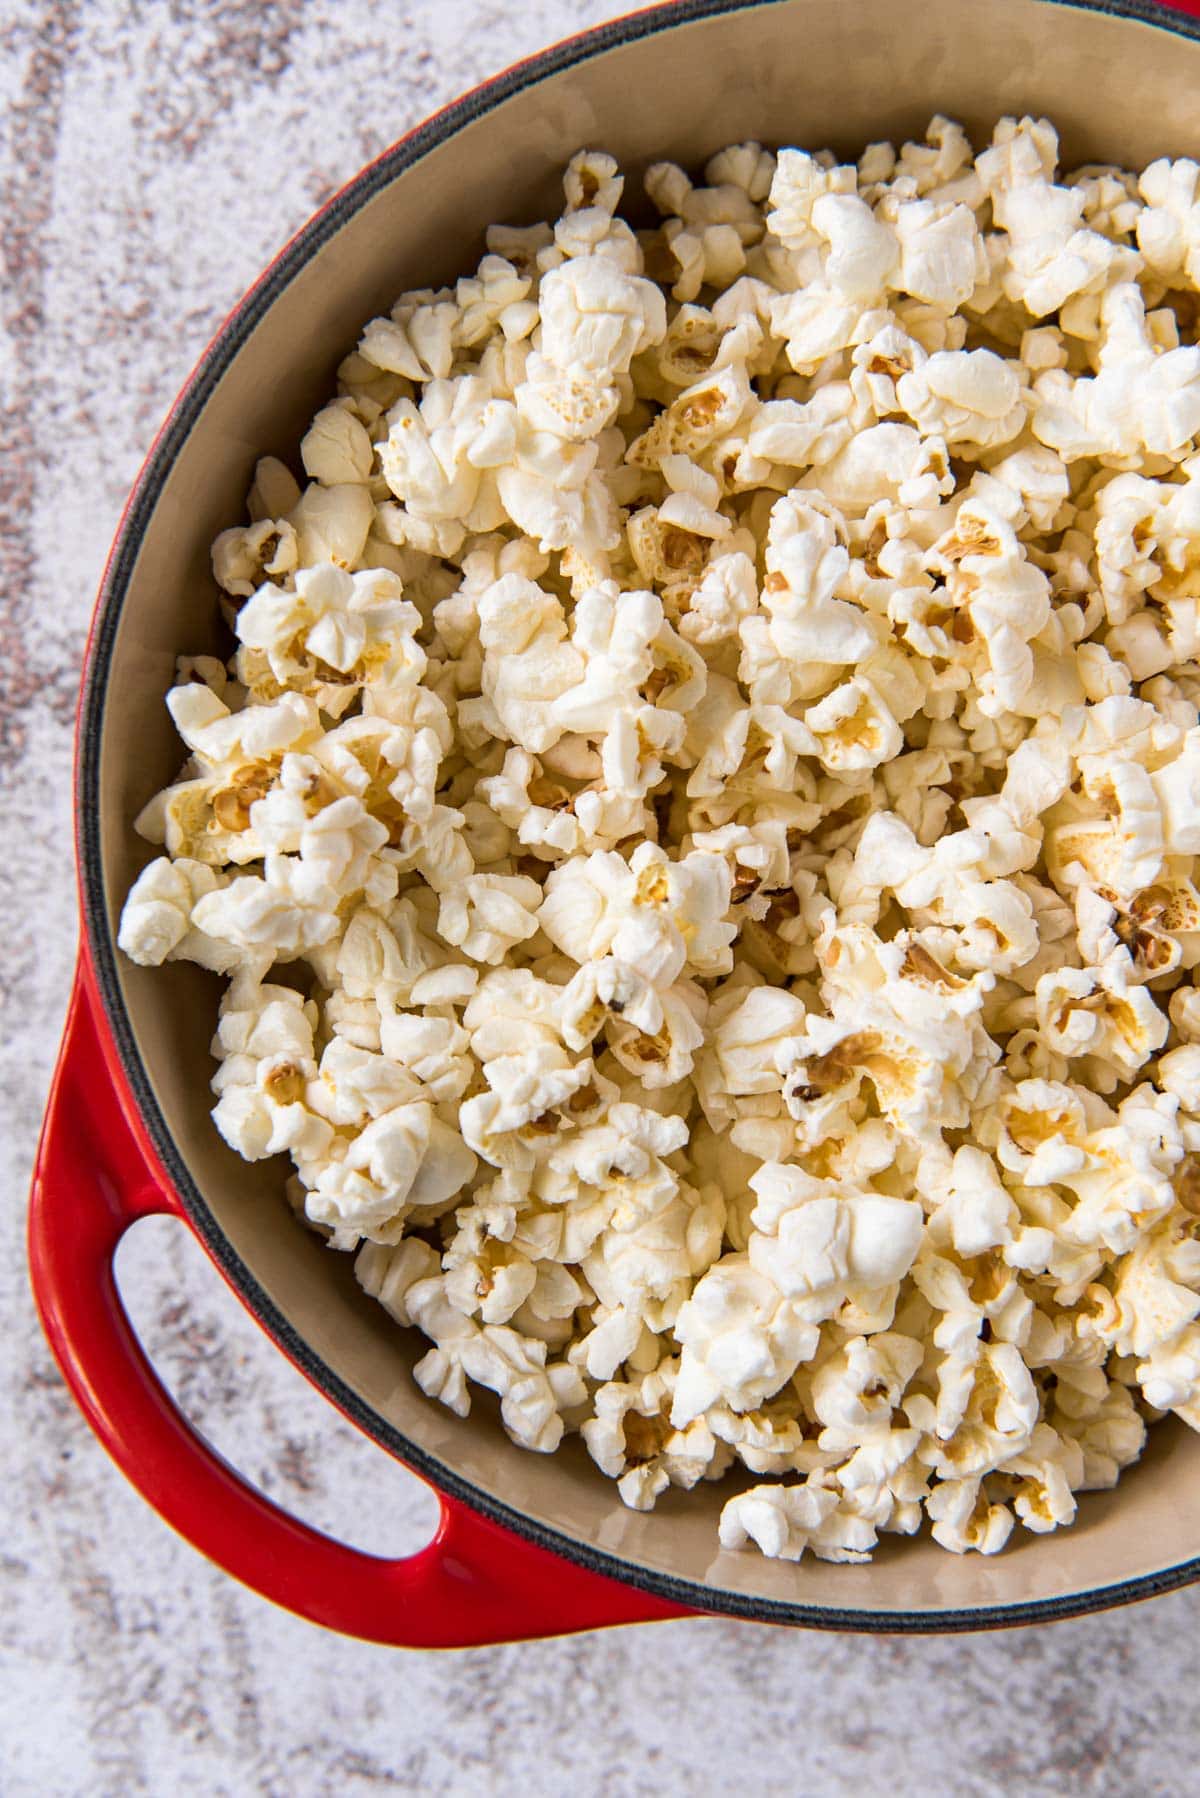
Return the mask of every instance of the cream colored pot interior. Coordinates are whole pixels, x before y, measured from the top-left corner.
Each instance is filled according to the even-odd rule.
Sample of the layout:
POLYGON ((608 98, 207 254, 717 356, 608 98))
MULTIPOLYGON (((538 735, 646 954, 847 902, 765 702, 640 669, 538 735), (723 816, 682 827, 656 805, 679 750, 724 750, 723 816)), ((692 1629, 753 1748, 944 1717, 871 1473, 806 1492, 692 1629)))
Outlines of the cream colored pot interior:
MULTIPOLYGON (((1067 163, 1100 160, 1138 167, 1164 152, 1200 156, 1200 46, 1156 27, 1037 0, 929 0, 902 10, 891 0, 783 0, 666 27, 552 74, 476 118, 385 186, 315 253, 250 334, 182 447, 144 534, 116 635, 102 722, 100 843, 110 926, 147 852, 130 825, 142 803, 176 773, 182 755, 162 702, 176 655, 220 642, 207 548, 217 530, 238 520, 255 458, 272 451, 298 467, 297 440, 363 323, 407 288, 445 281, 475 265, 488 221, 527 222, 555 214, 560 166, 582 144, 610 149, 631 178, 662 156, 695 165, 724 143, 748 138, 856 153, 868 141, 917 134, 938 110, 959 118, 979 140, 1002 113, 1046 113, 1060 126, 1067 163)), ((1174 1424, 1153 1431, 1151 1451, 1114 1493, 1088 1497, 1076 1528, 1043 1539, 1023 1534, 998 1559, 954 1558, 925 1541, 889 1541, 872 1566, 791 1565, 718 1550, 716 1520, 726 1487, 671 1494, 648 1516, 627 1511, 578 1445, 546 1458, 512 1447, 485 1400, 465 1422, 423 1398, 409 1374, 422 1349, 356 1289, 349 1259, 328 1252, 283 1209, 283 1162, 249 1167, 224 1148, 209 1120, 209 1053, 218 981, 184 966, 148 972, 121 964, 118 972, 134 1035, 167 1128, 228 1243, 293 1330, 375 1414, 480 1490, 555 1532, 639 1567, 749 1601, 909 1614, 1067 1600, 1200 1557, 1200 1439, 1174 1424)))

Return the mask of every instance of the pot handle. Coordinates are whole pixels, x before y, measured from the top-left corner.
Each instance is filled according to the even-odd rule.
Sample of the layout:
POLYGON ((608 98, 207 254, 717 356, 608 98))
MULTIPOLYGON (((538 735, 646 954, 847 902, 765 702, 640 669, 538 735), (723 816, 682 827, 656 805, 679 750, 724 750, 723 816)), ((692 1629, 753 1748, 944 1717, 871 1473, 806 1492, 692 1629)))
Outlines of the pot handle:
POLYGON ((86 957, 81 959, 39 1145, 29 1216, 29 1249, 33 1289, 43 1326, 65 1379, 97 1437, 132 1484, 174 1529, 221 1568, 268 1599, 320 1625, 379 1643, 426 1648, 478 1645, 693 1614, 665 1600, 590 1571, 505 1529, 440 1493, 441 1521, 432 1543, 409 1558, 379 1558, 343 1545, 293 1518, 244 1481, 190 1426, 156 1376, 138 1342, 118 1295, 112 1260, 125 1229, 147 1214, 185 1214, 127 1119, 107 1063, 86 957))

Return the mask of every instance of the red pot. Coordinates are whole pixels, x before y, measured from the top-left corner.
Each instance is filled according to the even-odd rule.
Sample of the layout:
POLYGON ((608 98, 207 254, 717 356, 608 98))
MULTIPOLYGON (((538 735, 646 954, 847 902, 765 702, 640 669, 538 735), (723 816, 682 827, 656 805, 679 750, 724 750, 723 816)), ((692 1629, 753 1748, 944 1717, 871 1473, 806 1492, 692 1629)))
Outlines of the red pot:
POLYGON ((919 132, 936 110, 961 118, 978 140, 1004 112, 1046 112, 1061 128, 1065 161, 1113 161, 1136 168, 1163 153, 1200 155, 1200 0, 1172 12, 1131 0, 929 0, 910 11, 884 0, 684 0, 611 23, 518 66, 425 123, 352 182, 291 242, 223 326, 179 398, 145 463, 114 542, 93 622, 77 725, 77 843, 84 934, 76 985, 39 1149, 30 1216, 30 1263, 41 1317, 64 1375, 98 1437, 148 1501, 192 1543, 255 1590, 316 1622, 377 1641, 415 1646, 458 1646, 710 1611, 832 1628, 947 1630, 1056 1618, 1150 1595, 1200 1577, 1200 1440, 1175 1422, 1155 1428, 1149 1453, 1114 1494, 1089 1494, 1072 1531, 1023 1541, 995 1559, 952 1558, 926 1541, 889 1542, 869 1567, 798 1566, 718 1551, 714 1489, 669 1497, 650 1515, 628 1513, 576 1444, 548 1458, 515 1449, 485 1404, 463 1421, 430 1404, 408 1378, 419 1349, 356 1287, 347 1266, 281 1215, 275 1174, 244 1165, 220 1143, 207 1112, 216 981, 184 964, 148 971, 125 965, 113 943, 121 901, 145 854, 130 825, 142 802, 174 775, 180 754, 161 702, 177 654, 217 643, 206 550, 216 530, 238 518, 255 457, 292 451, 361 325, 405 289, 452 277, 474 261, 486 222, 551 216, 560 166, 583 142, 612 150, 632 174, 664 155, 694 165, 718 146, 750 137, 846 149, 919 132), (346 1548, 293 1520, 245 1483, 189 1428, 142 1355, 116 1294, 111 1261, 124 1229, 152 1211, 185 1219, 266 1331, 346 1415, 439 1488, 443 1519, 433 1544, 408 1560, 385 1561, 346 1548))

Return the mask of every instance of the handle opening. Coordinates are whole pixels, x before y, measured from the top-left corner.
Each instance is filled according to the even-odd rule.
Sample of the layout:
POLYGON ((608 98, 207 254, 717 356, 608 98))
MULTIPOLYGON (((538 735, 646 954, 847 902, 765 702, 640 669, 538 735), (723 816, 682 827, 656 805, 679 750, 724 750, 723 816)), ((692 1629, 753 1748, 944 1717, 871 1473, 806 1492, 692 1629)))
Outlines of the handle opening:
POLYGON ((292 1517, 363 1553, 394 1559, 417 1553, 432 1541, 442 1520, 437 1495, 424 1481, 335 1411, 298 1369, 267 1340, 191 1232, 177 1217, 161 1215, 137 1219, 120 1239, 113 1262, 117 1291, 129 1323, 156 1375, 193 1430, 253 1488, 292 1517))

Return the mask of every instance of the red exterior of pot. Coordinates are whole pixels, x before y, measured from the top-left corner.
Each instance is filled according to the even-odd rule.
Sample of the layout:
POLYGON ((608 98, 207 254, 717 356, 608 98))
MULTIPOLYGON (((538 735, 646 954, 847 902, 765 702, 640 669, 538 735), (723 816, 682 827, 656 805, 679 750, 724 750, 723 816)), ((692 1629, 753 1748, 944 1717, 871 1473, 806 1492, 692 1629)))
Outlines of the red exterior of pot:
MULTIPOLYGON (((390 1561, 349 1548, 290 1517, 247 1483, 196 1434, 157 1379, 123 1310, 113 1274, 113 1257, 124 1231, 142 1216, 165 1213, 189 1221, 158 1162, 123 1074, 85 947, 81 956, 38 1152, 29 1215, 29 1254, 34 1294, 46 1334, 64 1377, 95 1434, 133 1485, 170 1525, 221 1568, 274 1602, 318 1624, 369 1640, 398 1646, 442 1648, 535 1638, 600 1627, 701 1614, 629 1584, 606 1578, 500 1527, 458 1500, 440 1493, 441 1521, 432 1543, 411 1558, 390 1561)), ((1176 11, 1200 17, 1200 0, 1173 0, 1176 11)))

